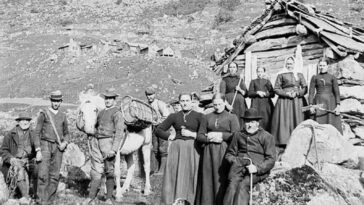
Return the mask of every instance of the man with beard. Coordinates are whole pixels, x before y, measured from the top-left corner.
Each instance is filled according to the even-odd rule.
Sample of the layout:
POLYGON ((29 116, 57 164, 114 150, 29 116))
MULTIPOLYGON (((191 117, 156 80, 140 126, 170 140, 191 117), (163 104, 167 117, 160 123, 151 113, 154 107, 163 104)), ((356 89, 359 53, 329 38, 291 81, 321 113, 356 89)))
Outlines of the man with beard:
MULTIPOLYGON (((34 147, 33 134, 30 129, 31 119, 31 115, 28 113, 20 113, 18 117, 16 118, 17 124, 5 137, 2 145, 0 149, 0 155, 3 159, 4 164, 1 169, 6 179, 9 171, 14 173, 16 177, 11 179, 8 185, 10 189, 12 197, 15 193, 15 189, 18 188, 22 197, 20 200, 20 203, 28 204, 30 202, 29 191, 30 160, 34 157, 34 147), (14 185, 11 180, 16 180, 15 183, 15 187, 10 187, 14 185)), ((39 160, 41 156, 39 147, 37 147, 37 159, 39 160)))
POLYGON ((51 107, 40 111, 35 130, 35 140, 34 142, 35 146, 40 152, 38 160, 42 159, 40 165, 39 163, 37 194, 41 204, 49 204, 54 199, 57 189, 60 177, 60 170, 62 161, 63 153, 68 144, 69 135, 68 124, 65 113, 61 112, 59 109, 62 102, 62 92, 58 90, 51 93, 50 97, 51 107))
POLYGON ((253 185, 268 177, 270 170, 274 167, 276 153, 275 152, 275 141, 273 136, 259 126, 259 121, 262 117, 258 115, 258 111, 253 108, 246 110, 244 117, 244 123, 245 127, 242 131, 234 133, 232 140, 227 150, 225 157, 231 166, 228 178, 229 184, 224 199, 224 205, 249 205, 249 198, 250 184, 250 180, 253 180, 253 185), (252 179, 249 177, 253 175, 252 179), (250 164, 249 158, 252 163, 250 164))

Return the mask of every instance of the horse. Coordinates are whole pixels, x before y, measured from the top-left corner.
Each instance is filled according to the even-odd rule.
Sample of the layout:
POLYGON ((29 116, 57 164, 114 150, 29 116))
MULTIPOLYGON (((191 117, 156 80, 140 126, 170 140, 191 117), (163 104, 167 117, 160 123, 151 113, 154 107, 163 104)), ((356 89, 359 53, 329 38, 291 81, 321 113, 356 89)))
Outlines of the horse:
MULTIPOLYGON (((123 194, 129 190, 134 171, 135 171, 135 164, 133 158, 133 153, 142 147, 143 159, 144 163, 143 164, 145 175, 145 180, 144 195, 149 195, 151 191, 150 178, 150 157, 152 145, 152 127, 149 123, 148 125, 140 129, 129 129, 131 127, 127 126, 128 129, 125 132, 125 136, 124 141, 120 146, 116 155, 114 176, 117 188, 116 189, 116 200, 119 201, 121 200, 123 194), (127 165, 127 175, 124 183, 122 187, 120 185, 120 179, 121 175, 120 166, 120 158, 122 154, 125 158, 127 165)), ((104 101, 101 96, 97 95, 91 96, 80 96, 81 103, 78 109, 77 127, 88 135, 93 137, 96 133, 95 127, 97 119, 98 112, 105 108, 104 101)))

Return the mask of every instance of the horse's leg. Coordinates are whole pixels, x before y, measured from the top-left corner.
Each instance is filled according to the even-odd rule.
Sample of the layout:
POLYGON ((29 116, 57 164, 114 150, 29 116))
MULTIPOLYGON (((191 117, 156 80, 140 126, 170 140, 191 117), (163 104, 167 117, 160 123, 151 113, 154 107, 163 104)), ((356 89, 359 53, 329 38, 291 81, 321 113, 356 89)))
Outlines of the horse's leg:
POLYGON ((150 163, 151 147, 151 143, 150 143, 142 146, 142 150, 144 163, 143 165, 145 174, 145 182, 144 195, 149 195, 151 191, 150 178, 150 163))
POLYGON ((121 175, 121 168, 120 155, 120 151, 119 149, 116 155, 115 162, 114 168, 115 166, 114 172, 116 187, 116 201, 121 201, 122 197, 121 185, 120 181, 121 175))
POLYGON ((121 192, 122 194, 128 191, 129 191, 130 186, 133 176, 135 169, 135 165, 133 157, 133 153, 129 153, 131 154, 125 155, 125 159, 127 163, 127 175, 124 183, 121 189, 121 192))

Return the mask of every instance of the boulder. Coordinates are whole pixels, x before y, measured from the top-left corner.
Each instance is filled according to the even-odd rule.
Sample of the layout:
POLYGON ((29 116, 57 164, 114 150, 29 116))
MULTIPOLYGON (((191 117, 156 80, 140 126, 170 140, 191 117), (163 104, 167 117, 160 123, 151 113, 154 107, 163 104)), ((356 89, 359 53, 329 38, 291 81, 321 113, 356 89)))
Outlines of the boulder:
POLYGON ((77 145, 73 143, 70 143, 63 154, 63 158, 61 168, 61 172, 60 172, 62 176, 67 177, 67 171, 68 173, 67 167, 72 166, 80 167, 84 165, 85 163, 85 155, 77 145))
POLYGON ((344 139, 348 140, 354 138, 355 138, 355 134, 352 131, 351 127, 345 122, 343 122, 342 125, 343 131, 343 135, 344 139))
POLYGON ((293 131, 289 142, 284 153, 281 158, 283 162, 290 164, 292 168, 297 167, 301 167, 308 162, 312 164, 317 164, 315 144, 312 138, 313 136, 313 129, 316 136, 317 151, 319 163, 327 162, 337 164, 345 162, 350 161, 356 164, 358 161, 358 157, 356 153, 351 150, 355 150, 354 149, 353 145, 343 138, 343 137, 336 128, 331 125, 327 124, 319 124, 312 120, 306 120, 297 126, 297 128, 293 131))
POLYGON ((359 138, 364 140, 364 126, 356 126, 356 127, 352 129, 356 136, 359 137, 359 138))
POLYGON ((282 204, 307 205, 305 204, 317 205, 328 204, 319 202, 325 201, 325 196, 329 202, 333 202, 329 205, 341 205, 346 204, 343 198, 330 188, 316 171, 311 167, 304 165, 303 167, 299 167, 286 171, 273 174, 266 179, 256 185, 253 191, 253 204, 262 205, 282 204))
POLYGON ((5 182, 4 176, 3 175, 1 171, 0 173, 0 204, 4 204, 8 199, 9 193, 7 186, 5 182))
POLYGON ((348 57, 337 63, 337 67, 340 72, 341 76, 339 76, 348 79, 360 80, 364 80, 364 70, 358 62, 356 61, 355 60, 353 55, 348 55, 348 57))
POLYGON ((364 99, 364 86, 353 86, 351 87, 339 86, 340 93, 340 97, 345 99, 348 98, 354 98, 362 100, 364 99))
POLYGON ((340 103, 340 111, 343 112, 351 112, 362 113, 364 116, 364 105, 359 102, 359 101, 355 99, 350 98, 348 99, 342 100, 340 103))
POLYGON ((360 178, 360 170, 354 170, 345 168, 338 165, 333 164, 329 163, 324 163, 320 172, 320 175, 334 191, 335 189, 337 193, 342 196, 347 204, 356 205, 360 205, 364 204, 364 189, 359 180, 360 178))

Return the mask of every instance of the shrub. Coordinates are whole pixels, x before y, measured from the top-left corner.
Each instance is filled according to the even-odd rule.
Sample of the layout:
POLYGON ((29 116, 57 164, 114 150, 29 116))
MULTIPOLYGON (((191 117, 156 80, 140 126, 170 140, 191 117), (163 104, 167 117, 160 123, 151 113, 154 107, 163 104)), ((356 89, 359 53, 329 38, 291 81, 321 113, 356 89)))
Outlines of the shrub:
POLYGON ((215 17, 214 23, 213 24, 213 28, 215 28, 220 25, 230 21, 234 18, 233 17, 231 13, 231 11, 224 9, 220 9, 218 14, 215 17))
POLYGON ((188 15, 204 9, 206 5, 211 1, 209 0, 179 0, 177 1, 172 1, 163 6, 161 13, 173 16, 182 15, 188 15))
POLYGON ((218 5, 222 8, 226 9, 227 10, 233 11, 235 8, 241 4, 240 0, 220 0, 218 3, 218 5))

